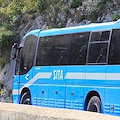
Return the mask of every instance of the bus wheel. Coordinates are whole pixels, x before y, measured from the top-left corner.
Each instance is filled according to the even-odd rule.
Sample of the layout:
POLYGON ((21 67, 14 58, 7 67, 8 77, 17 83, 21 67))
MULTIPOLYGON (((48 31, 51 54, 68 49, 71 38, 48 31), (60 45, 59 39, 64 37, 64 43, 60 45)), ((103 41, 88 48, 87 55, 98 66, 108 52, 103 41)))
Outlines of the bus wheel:
POLYGON ((29 91, 28 91, 24 93, 21 98, 20 104, 25 104, 30 105, 31 104, 31 100, 29 91))
POLYGON ((88 103, 87 107, 87 111, 88 111, 94 112, 101 113, 101 102, 99 98, 100 97, 94 96, 92 97, 91 98, 88 103))

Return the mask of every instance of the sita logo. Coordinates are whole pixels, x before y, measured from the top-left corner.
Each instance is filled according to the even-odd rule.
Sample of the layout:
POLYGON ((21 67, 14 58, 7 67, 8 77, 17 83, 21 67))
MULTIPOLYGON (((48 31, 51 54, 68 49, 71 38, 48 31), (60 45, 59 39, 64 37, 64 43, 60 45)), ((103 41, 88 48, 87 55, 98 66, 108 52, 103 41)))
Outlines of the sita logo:
POLYGON ((54 70, 53 73, 53 80, 63 80, 63 70, 54 70))

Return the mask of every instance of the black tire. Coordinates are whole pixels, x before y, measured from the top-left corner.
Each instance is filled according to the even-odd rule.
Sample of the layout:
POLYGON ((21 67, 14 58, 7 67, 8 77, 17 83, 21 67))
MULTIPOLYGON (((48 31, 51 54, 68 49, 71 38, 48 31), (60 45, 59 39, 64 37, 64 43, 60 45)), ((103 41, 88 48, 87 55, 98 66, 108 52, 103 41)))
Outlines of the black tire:
POLYGON ((99 98, 100 97, 94 96, 92 97, 91 97, 88 103, 87 107, 87 111, 95 112, 100 113, 101 113, 101 102, 99 98))
POLYGON ((28 91, 24 93, 21 98, 20 104, 32 105, 31 104, 31 99, 29 91, 28 91))

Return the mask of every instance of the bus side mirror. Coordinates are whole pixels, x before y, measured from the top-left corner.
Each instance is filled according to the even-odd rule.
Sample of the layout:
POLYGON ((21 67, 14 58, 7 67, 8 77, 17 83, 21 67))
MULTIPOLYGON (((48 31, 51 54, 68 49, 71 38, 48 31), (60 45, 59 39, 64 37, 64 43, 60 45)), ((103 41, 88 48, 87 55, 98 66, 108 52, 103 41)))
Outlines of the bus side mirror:
POLYGON ((17 53, 18 45, 19 44, 15 43, 14 44, 12 47, 11 54, 11 58, 14 59, 17 57, 17 53))

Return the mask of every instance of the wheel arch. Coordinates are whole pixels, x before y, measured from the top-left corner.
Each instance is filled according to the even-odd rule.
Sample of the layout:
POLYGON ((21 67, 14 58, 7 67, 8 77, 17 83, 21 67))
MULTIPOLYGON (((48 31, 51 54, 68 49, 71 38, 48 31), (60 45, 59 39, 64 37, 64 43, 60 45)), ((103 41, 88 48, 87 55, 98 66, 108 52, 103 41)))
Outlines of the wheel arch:
POLYGON ((85 101, 85 107, 84 105, 85 108, 84 109, 86 110, 88 103, 91 97, 96 96, 100 99, 101 102, 101 98, 98 92, 96 91, 90 91, 87 95, 85 101))
POLYGON ((23 88, 21 92, 20 98, 20 100, 22 96, 25 92, 29 92, 29 94, 31 99, 31 94, 29 88, 25 87, 26 88, 23 88))

